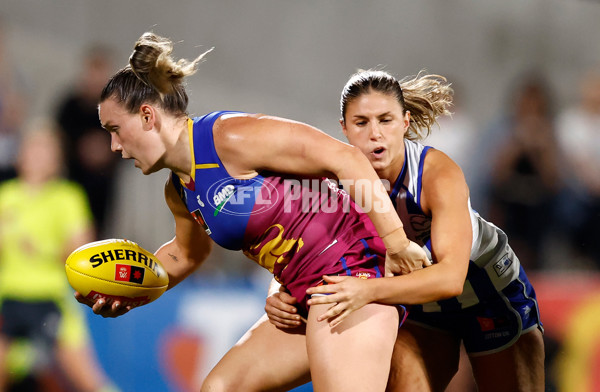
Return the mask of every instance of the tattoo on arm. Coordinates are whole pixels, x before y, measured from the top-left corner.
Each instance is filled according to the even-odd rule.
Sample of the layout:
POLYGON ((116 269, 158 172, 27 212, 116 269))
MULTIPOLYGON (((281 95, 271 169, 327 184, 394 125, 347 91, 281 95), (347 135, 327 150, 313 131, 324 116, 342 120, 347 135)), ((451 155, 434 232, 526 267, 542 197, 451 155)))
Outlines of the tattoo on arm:
POLYGON ((169 253, 168 254, 173 260, 173 261, 177 262, 179 261, 176 255, 169 253))

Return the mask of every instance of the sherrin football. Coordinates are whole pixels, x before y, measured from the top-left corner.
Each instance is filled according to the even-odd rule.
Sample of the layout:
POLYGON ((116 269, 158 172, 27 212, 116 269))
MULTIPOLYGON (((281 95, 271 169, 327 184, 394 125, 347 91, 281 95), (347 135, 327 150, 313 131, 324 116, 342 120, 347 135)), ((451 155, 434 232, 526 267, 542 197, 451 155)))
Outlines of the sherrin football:
POLYGON ((134 307, 144 305, 157 299, 166 291, 169 281, 168 275, 159 260, 150 252, 144 249, 134 242, 122 239, 107 239, 86 244, 73 251, 67 259, 65 264, 66 274, 71 287, 89 299, 94 300, 104 297, 109 303, 117 300, 124 306, 130 306, 134 307))

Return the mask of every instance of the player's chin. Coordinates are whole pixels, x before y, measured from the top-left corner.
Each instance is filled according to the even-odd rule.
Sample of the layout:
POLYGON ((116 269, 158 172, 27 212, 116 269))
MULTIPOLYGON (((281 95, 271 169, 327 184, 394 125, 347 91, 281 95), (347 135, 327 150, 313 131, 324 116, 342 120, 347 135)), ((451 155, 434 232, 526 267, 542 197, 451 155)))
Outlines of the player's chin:
POLYGON ((140 163, 136 160, 136 167, 140 169, 143 174, 146 175, 152 174, 158 171, 163 168, 157 165, 149 166, 145 166, 140 163))
POLYGON ((136 159, 134 166, 137 168, 143 173, 141 174, 147 175, 151 174, 155 172, 155 170, 151 170, 151 168, 142 166, 141 163, 140 165, 136 159))

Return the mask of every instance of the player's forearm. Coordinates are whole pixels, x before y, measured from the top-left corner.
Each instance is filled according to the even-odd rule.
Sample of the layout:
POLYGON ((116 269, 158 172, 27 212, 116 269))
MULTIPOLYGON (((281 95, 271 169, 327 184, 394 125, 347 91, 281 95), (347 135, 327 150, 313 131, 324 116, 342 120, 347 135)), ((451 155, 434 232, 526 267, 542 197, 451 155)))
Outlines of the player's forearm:
POLYGON ((193 256, 184 252, 178 245, 175 239, 173 239, 160 247, 155 253, 156 256, 163 265, 169 276, 169 289, 175 286, 196 270, 206 258, 210 252, 210 244, 207 244, 208 249, 204 252, 193 256))
POLYGON ((461 294, 464 286, 465 276, 450 265, 440 264, 435 264, 424 269, 411 272, 410 274, 386 278, 373 279, 367 280, 370 285, 369 290, 369 296, 373 302, 388 304, 403 304, 407 305, 420 304, 447 299, 461 294))
POLYGON ((382 237, 388 250, 392 253, 403 250, 409 242, 404 231, 402 222, 396 212, 385 187, 371 166, 367 158, 358 150, 347 150, 348 158, 340 161, 353 163, 341 166, 336 174, 353 199, 367 214, 374 225, 380 237, 382 237))

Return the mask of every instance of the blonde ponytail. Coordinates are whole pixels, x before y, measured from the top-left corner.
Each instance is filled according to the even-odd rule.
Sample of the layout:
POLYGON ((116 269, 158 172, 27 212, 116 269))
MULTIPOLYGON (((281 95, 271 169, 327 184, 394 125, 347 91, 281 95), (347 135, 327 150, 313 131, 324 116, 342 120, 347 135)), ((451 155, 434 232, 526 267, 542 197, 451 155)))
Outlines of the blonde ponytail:
POLYGON ((135 44, 133 53, 131 55, 129 61, 130 66, 135 75, 146 84, 154 88, 161 94, 171 94, 177 90, 177 86, 182 85, 185 77, 194 74, 198 65, 204 58, 206 54, 213 50, 212 48, 202 54, 192 61, 182 59, 175 61, 171 56, 173 49, 173 43, 169 39, 161 37, 151 32, 145 32, 138 40, 135 44))

